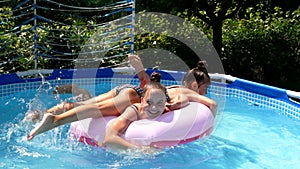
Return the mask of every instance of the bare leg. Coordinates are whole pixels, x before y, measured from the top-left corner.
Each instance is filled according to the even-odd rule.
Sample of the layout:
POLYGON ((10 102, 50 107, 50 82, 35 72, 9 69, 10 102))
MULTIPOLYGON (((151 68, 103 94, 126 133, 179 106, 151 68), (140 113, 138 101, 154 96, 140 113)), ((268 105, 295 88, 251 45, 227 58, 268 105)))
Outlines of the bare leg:
MULTIPOLYGON (((41 133, 42 132, 44 132, 50 130, 50 128, 46 128, 46 126, 45 128, 46 124, 52 124, 54 118, 52 114, 50 113, 46 113, 46 115, 45 113, 41 122, 36 128, 31 131, 29 135, 27 135, 27 140, 29 140, 33 139, 34 136, 41 133)), ((53 128, 56 126, 54 124, 50 126, 53 128)), ((49 125, 48 127, 50 127, 49 125)))
MULTIPOLYGON (((81 100, 87 100, 91 98, 91 97, 90 93, 86 90, 82 88, 77 88, 79 87, 75 84, 67 84, 65 85, 57 86, 53 92, 53 94, 62 94, 69 93, 74 95, 72 96, 77 96, 82 95, 81 100)), ((61 114, 78 106, 85 103, 81 102, 63 102, 45 111, 44 114, 49 113, 56 114, 61 114)), ((26 113, 25 119, 23 120, 27 121, 31 121, 34 123, 38 122, 39 121, 41 116, 38 110, 37 110, 30 112, 26 113)), ((111 95, 108 91, 108 93, 103 94, 101 98, 103 99, 107 99, 110 97, 111 99, 111 95)), ((91 103, 96 103, 96 101, 91 101, 91 103)))
POLYGON ((64 112, 74 108, 76 103, 76 105, 77 105, 81 104, 79 103, 78 103, 65 102, 61 103, 45 111, 44 114, 49 113, 56 114, 60 114, 64 112))
POLYGON ((30 133, 26 139, 30 140, 35 136, 42 133, 52 129, 58 126, 76 121, 81 120, 88 118, 99 118, 105 116, 116 116, 123 112, 127 106, 131 105, 131 104, 140 102, 140 98, 136 92, 133 89, 129 88, 123 90, 116 96, 112 98, 105 100, 100 99, 100 96, 97 98, 102 101, 92 104, 84 104, 70 110, 64 113, 58 115, 54 115, 50 113, 46 113, 43 118, 40 124, 34 129, 30 133))
POLYGON ((101 101, 109 99, 113 97, 115 92, 114 93, 114 89, 108 92, 95 97, 89 99, 81 102, 64 102, 50 108, 43 113, 61 114, 65 112, 81 105, 88 104, 96 104, 97 102, 101 102, 101 101))
POLYGON ((97 106, 95 105, 83 105, 78 107, 77 107, 70 110, 62 114, 65 118, 61 118, 61 117, 62 116, 49 113, 44 114, 43 118, 39 125, 31 131, 27 138, 29 140, 33 139, 34 136, 45 132, 61 125, 69 123, 76 121, 80 120, 78 119, 83 119, 92 117, 97 116, 97 117, 101 116, 101 114, 97 106))

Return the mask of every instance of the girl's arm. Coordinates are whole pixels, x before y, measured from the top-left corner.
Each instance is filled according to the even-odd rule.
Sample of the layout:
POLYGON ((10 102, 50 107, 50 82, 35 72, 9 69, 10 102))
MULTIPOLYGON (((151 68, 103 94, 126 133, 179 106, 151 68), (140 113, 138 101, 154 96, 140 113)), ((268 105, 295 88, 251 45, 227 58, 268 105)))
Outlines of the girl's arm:
POLYGON ((138 120, 137 119, 135 109, 131 106, 130 106, 126 108, 126 109, 122 114, 110 123, 106 129, 106 135, 104 140, 104 144, 109 147, 113 149, 122 149, 133 148, 137 148, 137 146, 123 139, 121 136, 126 130, 132 121, 138 120))
POLYGON ((140 58, 138 57, 140 56, 130 54, 129 56, 128 54, 128 56, 130 63, 132 66, 136 71, 136 73, 140 81, 140 87, 143 88, 149 81, 150 83, 150 78, 149 76, 144 69, 144 67, 140 58))
POLYGON ((181 88, 181 91, 188 99, 190 101, 198 102, 203 104, 210 108, 210 109, 212 112, 215 117, 216 115, 217 107, 217 103, 213 100, 205 96, 199 94, 194 91, 187 88, 181 88))
POLYGON ((171 90, 168 90, 168 94, 169 93, 171 93, 172 95, 171 99, 168 103, 167 101, 165 111, 166 112, 174 110, 180 109, 188 105, 189 105, 189 101, 188 97, 184 95, 177 91, 177 89, 175 89, 176 91, 175 95, 174 93, 173 95, 172 92, 169 92, 171 90))

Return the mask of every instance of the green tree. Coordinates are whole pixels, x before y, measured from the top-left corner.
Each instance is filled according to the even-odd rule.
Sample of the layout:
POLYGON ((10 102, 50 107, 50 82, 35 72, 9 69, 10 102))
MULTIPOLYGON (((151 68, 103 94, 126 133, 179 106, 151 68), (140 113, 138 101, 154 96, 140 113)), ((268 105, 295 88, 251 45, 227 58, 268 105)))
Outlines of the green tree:
POLYGON ((280 8, 274 8, 274 13, 267 13, 261 3, 255 8, 248 8, 247 13, 248 19, 229 19, 224 22, 223 32, 224 54, 222 58, 226 73, 239 77, 279 87, 286 88, 298 91, 300 90, 300 76, 299 78, 300 71, 299 67, 300 63, 300 52, 299 48, 300 26, 299 17, 300 7, 291 14, 289 11, 285 12, 280 8))
POLYGON ((245 18, 246 9, 249 7, 256 7, 257 4, 264 4, 266 12, 273 12, 274 6, 282 6, 287 11, 291 10, 292 11, 296 9, 300 5, 300 1, 286 0, 287 1, 275 0, 264 0, 260 1, 250 0, 215 0, 211 1, 207 0, 172 0, 174 1, 161 0, 157 1, 153 0, 137 0, 138 11, 143 10, 150 12, 163 12, 176 15, 181 12, 181 17, 185 17, 191 20, 200 19, 210 26, 213 32, 212 37, 213 43, 219 55, 221 55, 222 47, 222 28, 223 23, 226 19, 239 18, 245 18))

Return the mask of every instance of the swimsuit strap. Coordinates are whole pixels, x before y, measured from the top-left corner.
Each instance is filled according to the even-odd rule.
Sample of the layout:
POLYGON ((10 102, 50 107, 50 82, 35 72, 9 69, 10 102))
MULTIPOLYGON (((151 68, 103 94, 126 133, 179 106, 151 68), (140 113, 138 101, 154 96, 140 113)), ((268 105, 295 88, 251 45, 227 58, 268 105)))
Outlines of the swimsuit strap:
POLYGON ((136 114, 137 118, 137 120, 141 120, 140 119, 138 108, 136 105, 131 105, 131 106, 134 110, 136 114))
POLYGON ((168 94, 167 90, 165 90, 166 100, 167 102, 171 101, 171 100, 168 94))
POLYGON ((165 87, 168 89, 177 88, 183 87, 180 85, 171 85, 173 86, 169 86, 165 87))

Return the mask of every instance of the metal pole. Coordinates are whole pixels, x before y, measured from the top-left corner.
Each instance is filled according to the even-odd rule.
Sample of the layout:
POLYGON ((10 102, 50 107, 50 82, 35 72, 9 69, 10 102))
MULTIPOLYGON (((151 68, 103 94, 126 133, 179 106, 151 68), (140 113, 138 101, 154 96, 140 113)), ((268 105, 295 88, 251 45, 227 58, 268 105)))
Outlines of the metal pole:
POLYGON ((132 55, 134 52, 134 39, 135 25, 135 0, 133 0, 132 13, 132 38, 131 51, 132 55))
POLYGON ((37 19, 36 15, 37 17, 36 6, 36 0, 34 0, 34 58, 35 64, 34 69, 37 69, 37 50, 36 46, 37 42, 37 29, 36 31, 37 23, 37 19))

